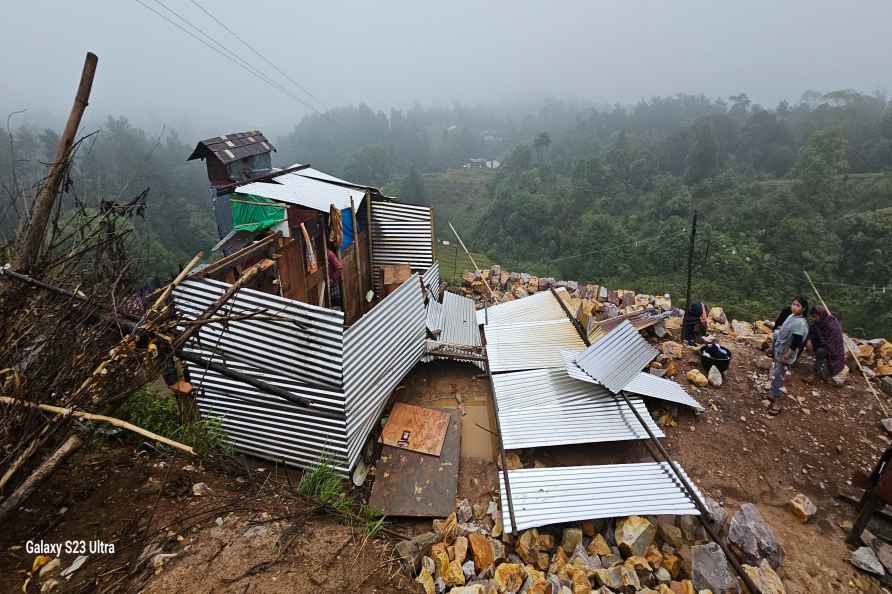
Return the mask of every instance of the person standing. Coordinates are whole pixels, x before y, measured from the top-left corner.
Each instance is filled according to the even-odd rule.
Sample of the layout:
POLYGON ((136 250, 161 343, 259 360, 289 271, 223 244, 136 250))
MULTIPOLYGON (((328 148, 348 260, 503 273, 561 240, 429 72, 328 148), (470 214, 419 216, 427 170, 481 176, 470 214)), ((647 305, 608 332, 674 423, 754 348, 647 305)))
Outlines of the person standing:
POLYGON ((791 313, 784 321, 780 328, 776 329, 773 334, 773 354, 774 360, 771 370, 771 385, 769 396, 772 401, 771 414, 778 414, 782 409, 779 401, 784 393, 782 389, 785 376, 790 367, 796 360, 807 337, 809 328, 804 316, 808 306, 807 300, 801 296, 797 296, 792 301, 790 307, 791 313))
POLYGON ((326 254, 332 305, 339 306, 343 306, 342 298, 343 294, 341 283, 343 265, 342 261, 337 254, 337 247, 333 242, 329 242, 326 254))
POLYGON ((848 369, 845 363, 845 350, 843 334, 838 320, 822 305, 815 305, 810 311, 810 316, 813 321, 813 334, 815 339, 812 343, 815 359, 815 373, 825 380, 831 381, 836 385, 843 385, 848 374, 848 369))

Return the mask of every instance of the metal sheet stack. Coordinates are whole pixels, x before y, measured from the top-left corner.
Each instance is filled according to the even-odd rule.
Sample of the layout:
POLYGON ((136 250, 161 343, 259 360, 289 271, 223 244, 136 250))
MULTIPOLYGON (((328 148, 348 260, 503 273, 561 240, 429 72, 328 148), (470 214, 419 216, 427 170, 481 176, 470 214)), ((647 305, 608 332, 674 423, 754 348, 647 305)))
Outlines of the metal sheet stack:
MULTIPOLYGON (((642 369, 659 354, 626 320, 588 348, 555 294, 548 292, 489 308, 484 327, 487 353, 503 446, 508 449, 649 439, 647 428, 657 438, 665 436, 649 414, 641 398, 629 396, 629 404, 618 394, 631 388, 661 395, 665 399, 701 407, 674 382, 651 376, 657 383, 642 378, 642 369), (672 390, 659 381, 676 386, 672 390)), ((518 530, 555 523, 638 514, 698 514, 696 505, 666 462, 641 464, 620 464, 509 470, 507 475, 518 530)), ((507 530, 512 526, 504 476, 500 474, 503 520, 507 530)))

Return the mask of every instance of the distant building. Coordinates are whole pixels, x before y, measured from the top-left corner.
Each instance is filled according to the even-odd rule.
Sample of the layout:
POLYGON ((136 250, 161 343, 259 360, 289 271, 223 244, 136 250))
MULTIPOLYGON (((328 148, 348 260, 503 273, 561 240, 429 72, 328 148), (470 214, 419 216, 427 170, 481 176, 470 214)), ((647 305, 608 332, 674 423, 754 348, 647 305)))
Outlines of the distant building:
POLYGON ((463 168, 473 168, 496 169, 500 167, 501 163, 497 160, 493 160, 481 158, 470 158, 467 163, 463 164, 463 168))

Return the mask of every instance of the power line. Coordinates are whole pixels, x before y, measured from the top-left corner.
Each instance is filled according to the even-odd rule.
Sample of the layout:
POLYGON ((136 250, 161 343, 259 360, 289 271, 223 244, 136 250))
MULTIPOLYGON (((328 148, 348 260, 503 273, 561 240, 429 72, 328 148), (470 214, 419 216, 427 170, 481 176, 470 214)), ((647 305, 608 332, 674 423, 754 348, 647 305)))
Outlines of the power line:
POLYGON ((315 107, 271 79, 233 52, 215 40, 209 35, 158 0, 154 1, 189 25, 199 31, 212 42, 211 44, 185 27, 147 4, 141 0, 133 0, 193 38, 262 81, 290 97, 305 107, 317 113, 318 111, 315 107), (219 45, 218 49, 213 43, 219 45))
POLYGON ((323 103, 318 99, 311 92, 302 85, 293 79, 268 58, 244 39, 236 32, 231 29, 205 7, 195 0, 191 0, 193 4, 206 14, 225 30, 238 40, 256 55, 262 59, 297 88, 318 103, 323 103))
MULTIPOLYGON (((656 241, 664 241, 687 233, 686 229, 666 236, 657 236, 646 239, 638 240, 634 240, 627 243, 620 244, 620 247, 635 246, 656 241)), ((601 252, 601 250, 594 250, 596 251, 587 252, 558 258, 554 258, 549 261, 556 262, 568 260, 590 255, 596 254, 601 252)))

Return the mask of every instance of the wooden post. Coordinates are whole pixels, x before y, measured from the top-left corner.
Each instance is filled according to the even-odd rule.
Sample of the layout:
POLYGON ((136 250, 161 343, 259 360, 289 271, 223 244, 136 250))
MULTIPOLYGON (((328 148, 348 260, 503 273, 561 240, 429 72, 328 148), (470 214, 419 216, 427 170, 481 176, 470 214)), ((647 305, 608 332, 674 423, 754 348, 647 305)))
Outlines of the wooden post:
MULTIPOLYGON (((359 235, 358 224, 355 209, 354 201, 351 195, 350 202, 351 221, 353 229, 354 251, 354 259, 356 271, 356 285, 358 290, 359 306, 359 312, 361 316, 366 311, 365 304, 365 299, 363 293, 361 269, 359 260, 361 256, 359 245, 359 235)), ((368 199, 368 192, 365 197, 368 199)))
POLYGON ((21 228, 21 235, 17 239, 17 248, 11 266, 16 270, 30 272, 38 260, 46 233, 46 229, 73 144, 84 112, 87 107, 98 59, 95 54, 88 52, 85 61, 75 99, 64 130, 58 144, 55 157, 47 177, 36 199, 29 223, 21 228))
POLYGON ((63 460, 82 445, 82 440, 74 433, 48 458, 5 500, 0 505, 0 520, 24 502, 41 482, 54 471, 63 460))
POLYGON ((696 211, 694 211, 692 219, 692 226, 689 246, 689 250, 687 268, 687 281, 685 303, 685 312, 690 308, 692 276, 692 270, 694 253, 697 219, 698 216, 696 211))

